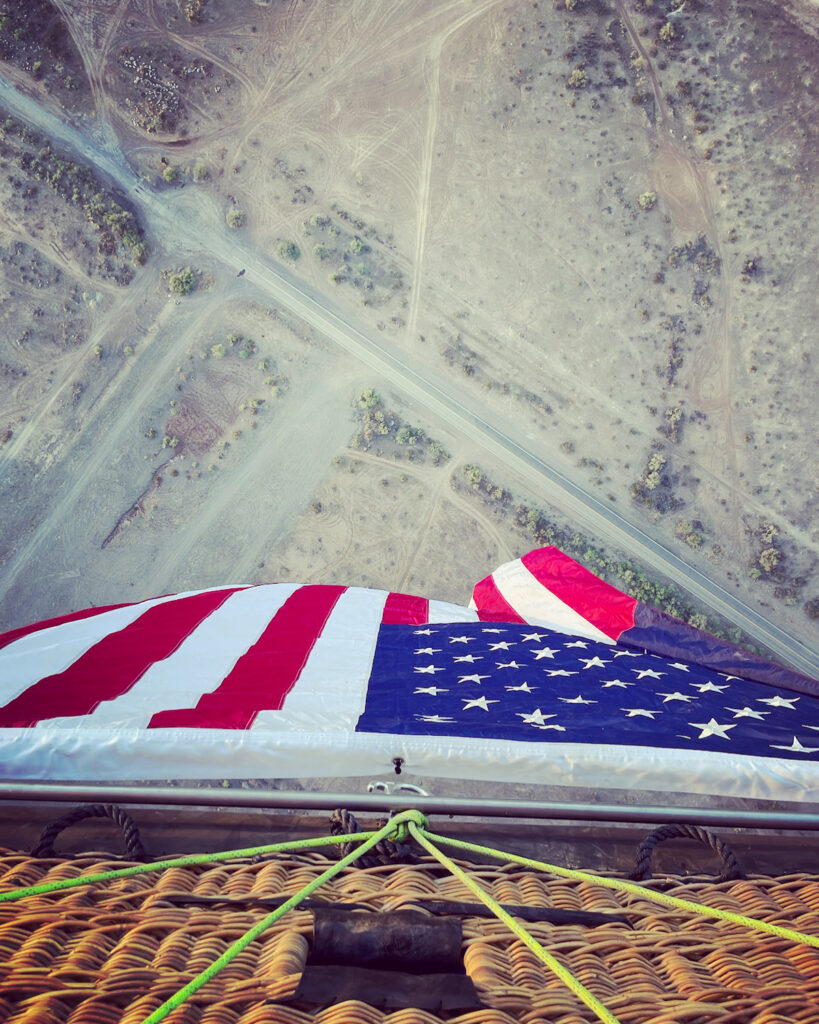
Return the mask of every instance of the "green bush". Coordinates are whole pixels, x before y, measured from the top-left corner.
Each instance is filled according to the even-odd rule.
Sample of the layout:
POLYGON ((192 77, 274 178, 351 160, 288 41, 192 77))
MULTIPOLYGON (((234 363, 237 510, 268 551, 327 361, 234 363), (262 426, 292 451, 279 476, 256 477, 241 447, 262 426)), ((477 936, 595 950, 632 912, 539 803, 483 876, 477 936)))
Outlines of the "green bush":
POLYGON ((585 70, 579 67, 572 71, 567 81, 567 87, 574 89, 578 89, 582 88, 587 84, 588 80, 585 70))
POLYGON ((291 241, 282 241, 279 247, 279 254, 282 258, 292 262, 294 262, 299 259, 301 252, 299 246, 295 243, 291 241))
POLYGON ((381 400, 380 396, 374 388, 371 387, 364 390, 357 399, 358 406, 362 409, 370 409, 375 407, 380 404, 381 400))
POLYGON ((227 211, 226 218, 227 226, 232 229, 236 229, 245 226, 247 219, 246 214, 241 208, 233 207, 227 211))
POLYGON ((190 294, 196 288, 197 282, 196 272, 189 266, 175 271, 165 272, 167 277, 169 290, 171 292, 183 296, 190 294))

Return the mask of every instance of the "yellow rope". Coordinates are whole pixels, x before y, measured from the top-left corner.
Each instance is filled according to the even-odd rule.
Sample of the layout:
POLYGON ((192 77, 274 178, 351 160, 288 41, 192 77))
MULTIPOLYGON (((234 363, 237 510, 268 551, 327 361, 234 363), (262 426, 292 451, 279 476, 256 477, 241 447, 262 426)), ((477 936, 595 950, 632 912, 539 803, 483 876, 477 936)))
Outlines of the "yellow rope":
POLYGON ((480 899, 545 965, 549 967, 562 982, 606 1024, 620 1024, 619 1020, 565 967, 551 954, 488 893, 484 890, 464 871, 448 857, 434 846, 413 821, 408 821, 410 835, 480 899))
POLYGON ((355 850, 345 856, 311 881, 279 907, 256 924, 230 946, 223 954, 186 985, 145 1018, 142 1024, 159 1024, 225 967, 256 938, 314 891, 341 872, 379 842, 396 833, 400 834, 407 823, 414 825, 417 821, 425 825, 426 819, 419 811, 409 810, 399 813, 398 820, 393 819, 377 832, 371 832, 366 840, 355 850))
POLYGON ((723 920, 765 933, 771 934, 795 942, 819 948, 819 937, 810 935, 728 911, 721 910, 648 889, 626 880, 600 876, 586 872, 557 866, 493 849, 427 832, 428 838, 452 847, 480 853, 495 858, 574 880, 583 881, 639 896, 669 907, 723 920))

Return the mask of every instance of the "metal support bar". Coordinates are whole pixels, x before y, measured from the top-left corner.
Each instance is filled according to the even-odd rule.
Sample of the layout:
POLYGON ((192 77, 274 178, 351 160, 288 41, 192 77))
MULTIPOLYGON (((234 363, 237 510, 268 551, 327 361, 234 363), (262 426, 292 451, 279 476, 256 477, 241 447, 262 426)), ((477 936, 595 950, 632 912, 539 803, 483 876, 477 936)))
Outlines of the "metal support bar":
POLYGON ((665 806, 628 806, 600 804, 467 799, 463 798, 395 795, 383 793, 359 794, 295 791, 188 788, 182 787, 48 784, 6 782, 0 785, 0 801, 109 802, 123 804, 142 804, 292 809, 305 811, 344 808, 355 811, 381 813, 415 808, 426 814, 480 817, 610 822, 663 824, 672 822, 728 827, 819 831, 819 813, 717 809, 665 806))

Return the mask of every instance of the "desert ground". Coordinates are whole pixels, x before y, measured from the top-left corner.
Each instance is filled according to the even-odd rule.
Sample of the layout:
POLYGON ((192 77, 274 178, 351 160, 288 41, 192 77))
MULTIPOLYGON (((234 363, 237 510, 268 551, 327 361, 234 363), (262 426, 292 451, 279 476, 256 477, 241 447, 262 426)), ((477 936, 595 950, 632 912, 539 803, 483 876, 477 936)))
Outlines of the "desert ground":
POLYGON ((537 544, 555 541, 625 590, 638 579, 644 595, 697 624, 764 646, 765 630, 739 629, 724 607, 655 564, 627 539, 632 526, 783 633, 807 665, 819 665, 816 498, 817 147, 819 10, 813 3, 764 0, 413 0, 269 0, 1 0, 0 5, 0 107, 9 106, 0 141, 0 509, 0 629, 84 607, 223 583, 292 580, 361 584, 467 602, 474 581, 537 544), (434 387, 484 420, 626 524, 577 503, 427 397, 434 387), (401 366, 395 371, 343 344, 266 275, 265 267, 358 330, 401 366))

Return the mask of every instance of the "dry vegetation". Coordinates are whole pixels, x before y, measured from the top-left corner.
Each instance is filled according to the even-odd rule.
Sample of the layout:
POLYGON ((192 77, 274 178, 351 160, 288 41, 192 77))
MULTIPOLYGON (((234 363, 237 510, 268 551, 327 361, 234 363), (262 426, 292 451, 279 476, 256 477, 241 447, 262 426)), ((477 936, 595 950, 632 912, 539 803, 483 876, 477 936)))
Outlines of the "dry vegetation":
POLYGON ((56 96, 70 109, 81 109, 89 100, 89 86, 81 56, 58 11, 49 0, 0 0, 0 60, 11 62, 56 96))
POLYGON ((6 217, 37 238, 67 250, 88 276, 98 276, 127 284, 133 276, 133 266, 144 264, 148 250, 142 231, 133 212, 121 197, 114 196, 92 169, 54 148, 48 140, 10 115, 0 122, 0 170, 3 176, 3 207, 6 217))

